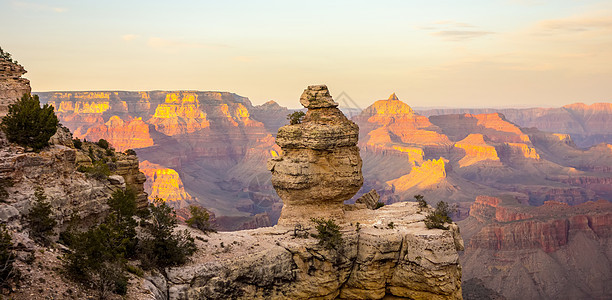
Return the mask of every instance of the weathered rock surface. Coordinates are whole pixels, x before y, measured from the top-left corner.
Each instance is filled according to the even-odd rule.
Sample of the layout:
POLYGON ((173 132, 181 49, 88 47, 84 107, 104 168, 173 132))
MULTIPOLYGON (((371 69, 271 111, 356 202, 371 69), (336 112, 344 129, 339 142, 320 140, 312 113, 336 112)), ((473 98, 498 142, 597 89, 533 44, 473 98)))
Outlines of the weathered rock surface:
POLYGON ((289 225, 307 221, 312 217, 334 218, 339 221, 343 219, 343 202, 351 198, 363 184, 361 169, 362 163, 357 145, 359 130, 356 124, 346 118, 338 108, 324 85, 307 87, 299 101, 309 110, 301 123, 280 127, 275 141, 282 148, 282 154, 269 160, 268 168, 272 173, 271 182, 284 204, 278 224, 289 225))
POLYGON ((14 103, 24 95, 22 94, 30 94, 31 90, 29 79, 20 77, 27 72, 21 65, 8 61, 3 58, 0 58, 0 117, 5 116, 8 112, 8 106, 13 103, 14 103))
MULTIPOLYGON (((347 224, 341 228, 344 244, 337 250, 328 250, 318 245, 316 239, 309 237, 295 237, 293 228, 281 227, 260 228, 253 230, 214 233, 204 237, 208 242, 197 242, 200 249, 193 261, 184 266, 167 270, 168 280, 158 277, 148 277, 142 285, 148 287, 158 299, 242 299, 451 299, 461 299, 461 269, 456 251, 464 248, 456 226, 451 230, 427 230, 424 224, 424 215, 417 213, 416 203, 398 203, 375 210, 364 209, 347 212, 345 218, 347 224)), ((314 232, 307 222, 299 233, 314 232)))
MULTIPOLYGON (((9 193, 7 199, 0 205, 6 212, 14 212, 14 208, 22 215, 27 213, 33 200, 36 189, 41 189, 49 202, 52 206, 54 215, 58 222, 60 228, 65 229, 66 223, 76 214, 86 225, 96 221, 105 215, 108 209, 106 202, 114 190, 128 186, 138 192, 138 199, 141 206, 143 196, 145 206, 147 202, 142 186, 144 175, 139 172, 137 158, 118 154, 117 168, 113 173, 122 177, 123 182, 110 179, 98 180, 87 176, 87 174, 76 170, 79 163, 77 159, 79 151, 62 145, 54 145, 38 153, 24 153, 23 148, 11 145, 0 148, 0 176, 13 182, 12 186, 3 188, 9 193)), ((9 223, 18 227, 18 223, 9 223)))
POLYGON ((467 247, 461 258, 464 274, 464 281, 474 278, 482 279, 484 285, 500 293, 508 299, 557 299, 561 298, 582 299, 606 299, 612 297, 612 292, 607 288, 612 277, 612 267, 609 263, 612 257, 612 203, 603 200, 572 206, 558 202, 548 202, 538 207, 519 205, 514 199, 479 196, 471 207, 469 218, 459 222, 467 247))

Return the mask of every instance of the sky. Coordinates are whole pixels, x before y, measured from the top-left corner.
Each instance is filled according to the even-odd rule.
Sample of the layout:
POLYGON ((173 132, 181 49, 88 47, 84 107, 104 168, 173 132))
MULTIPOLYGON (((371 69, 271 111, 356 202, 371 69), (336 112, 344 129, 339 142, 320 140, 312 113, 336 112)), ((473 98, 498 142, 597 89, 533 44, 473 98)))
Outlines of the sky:
POLYGON ((227 91, 248 97, 256 105, 272 100, 291 108, 297 107, 302 90, 311 84, 327 84, 333 97, 344 95, 357 103, 347 105, 365 108, 376 100, 385 99, 393 92, 403 101, 415 107, 556 107, 572 103, 612 102, 612 1, 569 0, 431 1, 332 1, 220 1, 46 0, 0 0, 0 46, 26 67, 34 91, 133 90, 182 90, 227 91))

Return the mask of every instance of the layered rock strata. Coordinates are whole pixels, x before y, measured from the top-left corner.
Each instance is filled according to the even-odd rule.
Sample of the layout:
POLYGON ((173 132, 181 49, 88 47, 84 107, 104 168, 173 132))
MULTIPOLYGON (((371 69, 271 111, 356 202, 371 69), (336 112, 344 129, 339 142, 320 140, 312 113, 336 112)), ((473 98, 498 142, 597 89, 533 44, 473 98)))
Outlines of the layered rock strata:
POLYGON ((343 220, 343 202, 351 198, 359 190, 363 183, 361 168, 362 163, 357 145, 359 130, 358 126, 346 118, 330 95, 326 85, 314 85, 304 90, 299 102, 308 110, 301 123, 283 126, 278 131, 276 142, 282 149, 282 154, 269 160, 268 168, 272 173, 271 182, 284 204, 278 223, 280 225, 291 225, 308 222, 311 217, 321 217, 343 220))
POLYGON ((0 58, 0 117, 5 116, 8 112, 8 106, 15 102, 25 94, 30 94, 31 89, 29 80, 21 77, 23 75, 27 72, 21 65, 8 61, 3 58, 0 58))
POLYGON ((471 207, 470 216, 459 223, 466 242, 466 249, 461 258, 464 274, 464 280, 481 279, 484 285, 510 299, 609 299, 612 295, 609 284, 612 273, 612 266, 608 263, 612 258, 612 203, 602 200, 571 206, 564 203, 549 201, 538 207, 519 205, 514 199, 479 196, 471 207))
POLYGON ((201 236, 206 242, 196 239, 199 250, 197 256, 187 265, 167 270, 167 279, 160 276, 148 276, 142 283, 157 299, 461 299, 461 268, 458 262, 458 250, 464 249, 457 225, 451 225, 451 230, 428 230, 424 224, 425 214, 420 214, 415 202, 403 202, 386 206, 377 210, 363 209, 345 212, 346 225, 341 228, 343 243, 338 249, 326 249, 318 244, 317 240, 308 235, 316 230, 305 226, 301 231, 278 226, 244 231, 215 233, 205 236, 193 230, 192 234, 201 236))

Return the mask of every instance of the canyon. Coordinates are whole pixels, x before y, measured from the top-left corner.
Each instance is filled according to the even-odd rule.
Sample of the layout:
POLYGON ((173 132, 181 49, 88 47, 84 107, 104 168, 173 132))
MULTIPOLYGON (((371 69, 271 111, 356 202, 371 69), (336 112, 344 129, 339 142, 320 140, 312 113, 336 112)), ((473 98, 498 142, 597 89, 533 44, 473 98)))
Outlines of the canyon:
POLYGON ((476 114, 499 113, 503 114, 508 120, 522 127, 535 127, 543 131, 569 134, 574 142, 580 147, 585 148, 602 143, 612 143, 612 135, 609 128, 612 126, 612 103, 596 103, 589 105, 582 103, 576 103, 557 108, 526 108, 522 109, 512 108, 456 108, 426 109, 418 110, 418 113, 427 116, 457 114, 476 114))
MULTIPOLYGON (((344 201, 356 193, 363 182, 357 141, 358 127, 333 106, 334 102, 324 86, 307 88, 306 99, 310 101, 328 97, 330 102, 305 104, 311 112, 298 128, 304 128, 304 134, 284 134, 285 144, 278 142, 282 149, 271 147, 277 150, 272 170, 283 169, 282 162, 298 163, 301 169, 316 169, 315 173, 302 173, 302 183, 314 183, 303 187, 298 183, 292 188, 311 190, 312 198, 301 199, 306 202, 317 200, 334 204, 309 208, 317 216, 343 214, 337 220, 342 240, 330 246, 322 245, 323 237, 315 238, 315 229, 309 220, 283 211, 279 225, 251 230, 205 233, 182 225, 178 226, 196 236, 198 252, 185 265, 128 275, 126 299, 384 299, 461 299, 461 270, 458 253, 464 246, 456 223, 449 224, 450 230, 427 229, 424 222, 425 215, 430 209, 419 208, 415 203, 398 203, 375 210, 365 205, 344 205, 344 201), (347 186, 340 192, 317 198, 318 190, 329 190, 328 181, 347 186), (301 149, 319 159, 303 161, 290 157, 291 150, 301 149), (345 151, 352 152, 353 159, 344 158, 345 151), (325 164, 334 159, 334 169, 325 164), (282 145, 302 145, 295 148, 287 148, 282 145)), ((144 181, 148 179, 147 189, 170 203, 180 203, 192 200, 186 192, 177 171, 148 161, 141 161, 132 151, 118 152, 103 143, 76 142, 68 129, 61 125, 51 140, 51 145, 38 152, 29 152, 22 147, 10 143, 0 134, 0 167, 2 179, 12 181, 11 185, 1 186, 7 195, 0 205, 0 216, 16 246, 10 250, 17 252, 16 267, 22 274, 23 285, 8 291, 13 299, 52 298, 56 299, 93 298, 95 291, 70 281, 60 273, 62 264, 60 253, 72 251, 57 242, 58 233, 74 226, 84 229, 97 224, 110 211, 107 201, 114 191, 131 189, 136 192, 136 206, 142 208, 148 204, 144 181), (59 225, 51 236, 51 245, 36 245, 28 235, 28 225, 22 219, 29 209, 35 192, 47 198, 52 215, 59 225), (101 162, 111 169, 108 175, 101 176, 87 168, 94 168, 101 162)), ((200 120, 196 123, 187 121, 172 129, 162 121, 164 133, 181 135, 192 130, 202 131, 207 116, 190 108, 172 111, 187 111, 200 120)), ((291 182, 281 179, 273 186, 281 196, 292 190, 291 182)), ((240 124, 257 127, 261 124, 248 120, 248 114, 237 105, 240 124)), ((92 114, 99 114, 102 110, 91 104, 85 109, 92 114)), ((294 173, 273 174, 273 179, 290 178, 294 173)), ((258 151, 247 151, 247 156, 258 157, 258 151)), ((103 125, 125 124, 116 119, 103 125)), ((270 147, 270 138, 264 138, 259 141, 270 147)), ((229 104, 219 110, 228 114, 229 104)), ((187 101, 178 101, 193 106, 188 94, 187 101)), ((377 193, 368 194, 371 203, 377 193)), ((205 152, 214 157, 217 153, 205 152)))
POLYGON ((500 293, 508 299, 607 299, 612 297, 612 292, 609 288, 609 283, 612 276, 612 246, 612 203, 605 200, 580 204, 575 206, 549 200, 539 207, 521 205, 512 197, 500 198, 484 196, 478 196, 472 206, 468 218, 459 222, 466 249, 461 256, 464 282, 476 278, 481 280, 485 286, 500 293))
MULTIPOLYGON (((512 195, 525 203, 536 205, 552 200, 573 204, 612 198, 612 192, 609 187, 611 158, 610 144, 600 144, 584 150, 575 144, 572 133, 563 132, 565 127, 554 127, 561 132, 550 132, 514 125, 505 114, 484 110, 482 114, 420 115, 394 94, 385 100, 379 100, 352 119, 359 126, 360 148, 363 161, 364 186, 355 197, 374 189, 378 190, 386 204, 411 199, 414 194, 422 194, 431 199, 446 199, 458 205, 457 218, 467 217, 470 205, 478 195, 512 195)), ((282 152, 274 142, 275 134, 291 111, 271 101, 254 107, 248 99, 231 93, 183 91, 117 92, 55 92, 39 93, 42 100, 56 107, 62 123, 72 130, 78 138, 91 140, 106 139, 118 150, 135 149, 141 161, 147 161, 161 169, 175 171, 179 176, 158 176, 156 184, 175 191, 167 191, 171 201, 178 207, 184 207, 190 203, 198 203, 229 222, 224 228, 240 228, 238 219, 246 222, 258 214, 266 213, 272 224, 276 223, 283 205, 271 185, 264 166, 266 161, 282 152)), ((590 126, 605 125, 608 119, 606 105, 581 106, 574 105, 570 108, 583 111, 571 115, 588 117, 590 126)), ((158 195, 149 190, 149 195, 158 195)))
MULTIPOLYGON (((610 258, 602 255, 609 246, 606 237, 583 232, 574 237, 566 222, 573 222, 573 210, 579 211, 587 221, 602 218, 597 214, 610 209, 601 203, 612 200, 612 145, 605 143, 594 144, 607 134, 609 115, 606 105, 571 105, 562 109, 545 109, 543 114, 582 109, 581 113, 555 114, 554 122, 522 126, 509 111, 489 110, 440 111, 454 114, 438 115, 416 111, 394 94, 387 99, 376 101, 351 119, 359 128, 359 151, 362 166, 363 186, 347 203, 351 203, 369 191, 376 190, 380 196, 380 201, 392 206, 421 194, 432 204, 442 200, 457 206, 453 218, 459 221, 467 247, 460 257, 465 271, 464 284, 478 282, 481 287, 513 299, 512 288, 506 288, 499 282, 516 279, 525 284, 525 298, 553 298, 564 290, 578 297, 608 297, 601 285, 610 276, 600 267, 597 274, 585 273, 593 283, 561 286, 551 276, 564 276, 581 271, 586 262, 576 260, 578 241, 587 236, 588 251, 605 262, 610 258), (480 217, 491 205, 482 203, 482 196, 505 200, 495 207, 500 220, 480 217), (556 126, 562 122, 583 122, 586 129, 578 133, 568 130, 574 126, 556 126), (496 263, 483 271, 478 254, 496 263), (529 278, 539 283, 534 286, 526 282, 529 278), (534 270, 540 264, 553 267, 534 270), (517 222, 527 222, 522 226, 513 226, 517 222), (566 207, 558 211, 550 207, 566 207), (520 263, 513 255, 523 258, 520 263), (503 264, 505 256, 510 262, 503 264)), ((42 100, 55 106, 63 124, 72 129, 78 137, 90 140, 107 139, 117 149, 135 148, 143 170, 149 180, 146 184, 148 194, 161 197, 182 210, 189 204, 197 204, 213 211, 219 230, 233 230, 275 225, 284 205, 271 182, 272 175, 265 167, 278 170, 274 163, 289 157, 296 161, 278 169, 297 178, 303 173, 300 145, 313 144, 308 135, 301 143, 289 142, 284 137, 294 137, 298 131, 284 131, 279 141, 275 132, 288 122, 285 117, 293 111, 270 102, 255 107, 248 99, 231 93, 186 91, 118 92, 57 92, 39 93, 42 100)), ((221 268, 239 277, 234 268, 226 265, 221 268)), ((219 288, 214 282, 196 288, 219 288)), ((186 279, 176 279, 175 283, 186 284, 186 279)))

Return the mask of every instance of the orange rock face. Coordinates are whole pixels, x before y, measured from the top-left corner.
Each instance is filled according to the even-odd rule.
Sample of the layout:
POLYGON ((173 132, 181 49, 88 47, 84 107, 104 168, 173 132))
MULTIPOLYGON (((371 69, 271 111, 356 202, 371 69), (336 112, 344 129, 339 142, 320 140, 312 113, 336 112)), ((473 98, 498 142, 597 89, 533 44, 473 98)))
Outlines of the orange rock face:
POLYGON ((210 125, 206 118, 206 114, 200 109, 197 94, 188 92, 179 92, 175 93, 167 93, 165 102, 156 107, 154 116, 148 121, 155 126, 156 130, 170 136, 191 133, 205 128, 210 125))
POLYGON ((435 160, 426 160, 421 166, 413 168, 410 173, 399 178, 386 182, 395 188, 395 190, 401 192, 413 189, 413 188, 424 189, 429 188, 439 183, 446 178, 445 163, 442 158, 435 160))
POLYGON ((464 139, 454 144, 456 147, 465 151, 465 156, 458 162, 461 167, 467 166, 471 165, 480 161, 487 160, 500 161, 494 146, 489 145, 485 142, 482 134, 470 134, 464 139))
POLYGON ((127 149, 132 149, 143 148, 153 146, 154 142, 150 135, 149 126, 139 118, 125 121, 116 116, 112 116, 105 124, 89 128, 86 133, 79 137, 92 141, 97 141, 100 139, 106 139, 117 151, 123 151, 127 149))
POLYGON ((392 94, 388 100, 380 100, 364 110, 361 114, 353 118, 360 126, 360 137, 362 144, 373 145, 380 145, 384 143, 400 143, 412 145, 442 145, 447 146, 452 144, 446 136, 435 131, 438 128, 432 124, 426 117, 415 114, 411 107, 399 100, 395 94, 392 94))
POLYGON ((166 201, 170 201, 175 202, 185 200, 190 200, 193 198, 186 192, 185 192, 183 183, 178 173, 174 170, 169 168, 165 168, 160 165, 151 163, 147 161, 140 162, 140 171, 144 173, 147 178, 145 185, 145 190, 149 195, 149 199, 152 200, 158 197, 163 199, 166 201))

